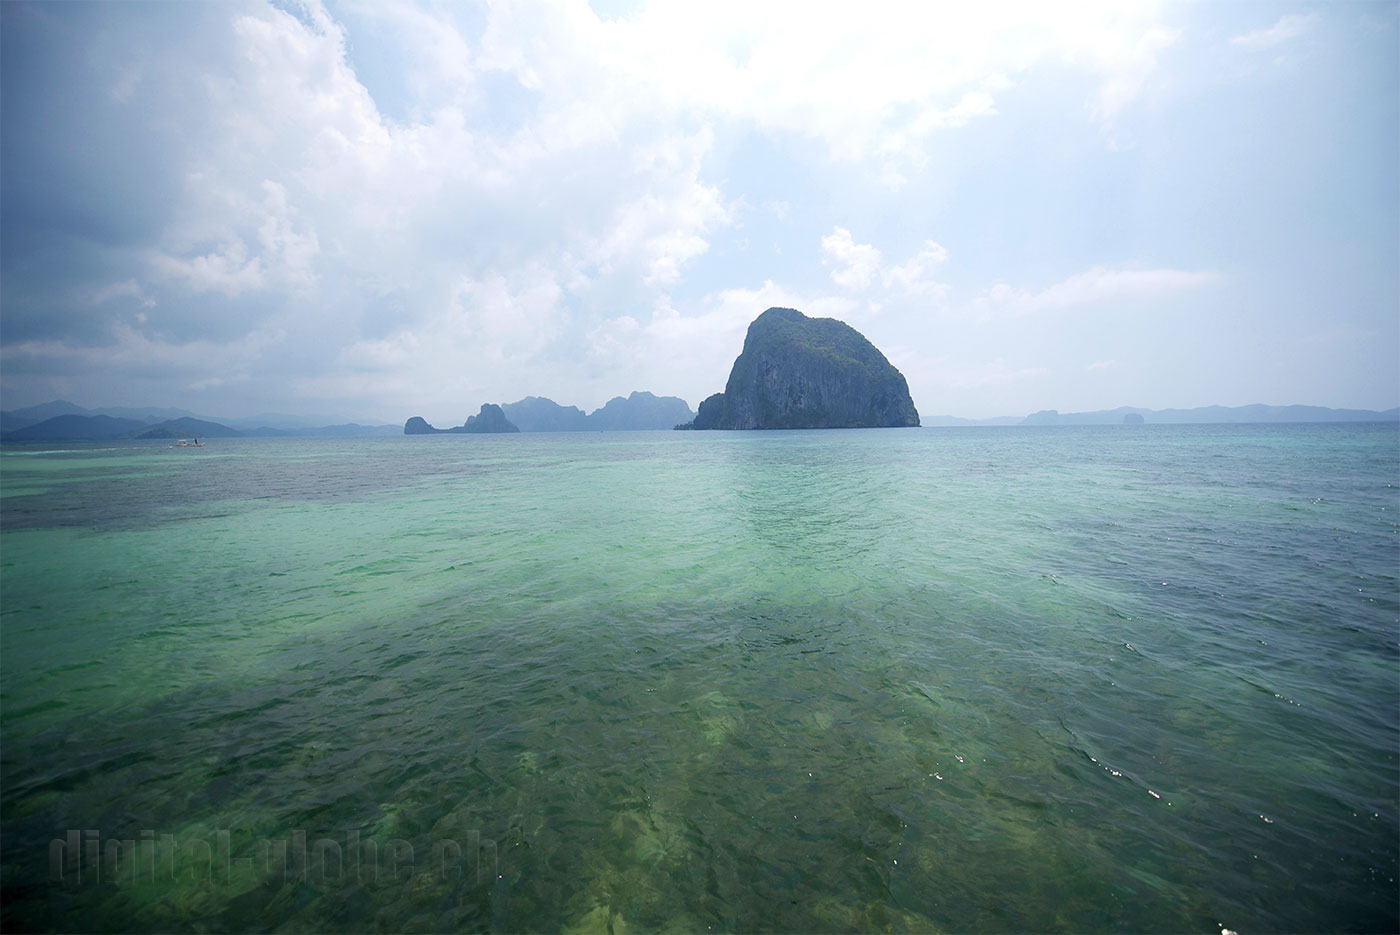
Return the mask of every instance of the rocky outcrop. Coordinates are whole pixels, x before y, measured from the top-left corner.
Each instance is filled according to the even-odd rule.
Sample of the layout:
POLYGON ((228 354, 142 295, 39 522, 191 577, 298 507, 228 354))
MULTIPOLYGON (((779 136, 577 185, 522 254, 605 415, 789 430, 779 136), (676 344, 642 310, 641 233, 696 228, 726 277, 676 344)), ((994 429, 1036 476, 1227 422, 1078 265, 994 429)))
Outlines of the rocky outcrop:
POLYGON ((488 403, 482 405, 478 415, 468 417, 465 424, 448 429, 437 429, 419 416, 412 417, 404 424, 404 435, 427 434, 474 434, 497 433, 517 433, 521 430, 506 418, 500 406, 488 403))
POLYGON ((468 417, 464 426, 455 431, 471 434, 500 433, 519 433, 519 428, 508 420, 498 404, 482 404, 478 415, 468 417))
POLYGON ((810 318, 795 309, 769 308, 750 325, 742 351, 733 366, 724 392, 703 400, 693 423, 676 428, 714 429, 858 428, 919 426, 919 417, 902 374, 859 332, 836 319, 810 318))
POLYGON ((606 405, 586 415, 575 406, 562 406, 547 398, 530 396, 501 407, 508 418, 526 432, 593 431, 620 431, 670 429, 678 423, 691 420, 695 415, 684 400, 673 396, 657 396, 647 391, 635 391, 626 397, 613 397, 606 405))
POLYGON ((669 430, 679 423, 691 420, 695 415, 684 400, 673 396, 658 397, 647 391, 634 391, 627 397, 615 397, 587 417, 588 428, 601 431, 652 430, 664 429, 669 430))
POLYGON ((501 408, 508 419, 519 427, 522 432, 571 432, 588 430, 587 415, 575 406, 561 406, 549 398, 528 396, 514 403, 503 404, 501 408))

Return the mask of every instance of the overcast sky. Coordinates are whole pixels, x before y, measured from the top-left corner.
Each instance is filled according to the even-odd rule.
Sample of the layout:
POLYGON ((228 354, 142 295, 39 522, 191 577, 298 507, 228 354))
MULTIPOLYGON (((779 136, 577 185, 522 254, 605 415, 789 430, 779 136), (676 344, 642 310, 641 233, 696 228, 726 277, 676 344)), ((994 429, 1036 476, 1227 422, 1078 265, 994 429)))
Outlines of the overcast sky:
POLYGON ((842 319, 867 335, 906 376, 920 413, 982 417, 1040 410, 1296 403, 1382 409, 1400 401, 1400 5, 1359 3, 1053 4, 806 2, 400 4, 372 0, 309 6, 260 3, 0 4, 0 273, 0 379, 5 409, 62 397, 83 405, 174 405, 213 415, 309 411, 396 422, 414 414, 456 425, 483 403, 539 394, 589 410, 638 388, 697 402, 722 388, 749 321, 773 304, 842 319))

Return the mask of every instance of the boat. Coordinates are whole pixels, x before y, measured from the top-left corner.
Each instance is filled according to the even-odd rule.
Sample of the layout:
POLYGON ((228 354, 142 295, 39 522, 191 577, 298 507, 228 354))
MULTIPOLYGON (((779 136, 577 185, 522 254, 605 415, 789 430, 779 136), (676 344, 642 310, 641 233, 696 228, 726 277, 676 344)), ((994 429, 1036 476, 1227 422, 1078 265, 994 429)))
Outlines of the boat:
POLYGON ((169 446, 173 448, 182 447, 203 447, 204 443, 197 438, 192 440, 184 439, 179 439, 173 444, 169 446))

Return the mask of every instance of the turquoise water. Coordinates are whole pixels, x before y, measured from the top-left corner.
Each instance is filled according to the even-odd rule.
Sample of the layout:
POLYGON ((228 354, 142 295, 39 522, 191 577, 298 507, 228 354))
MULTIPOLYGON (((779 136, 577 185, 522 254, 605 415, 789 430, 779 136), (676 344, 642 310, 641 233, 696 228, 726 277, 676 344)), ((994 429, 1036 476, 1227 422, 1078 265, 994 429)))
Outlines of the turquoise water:
POLYGON ((1394 425, 1117 427, 411 437, 373 440, 212 440, 202 449, 102 445, 0 449, 0 806, 5 930, 552 931, 1394 931, 1400 830, 1400 438, 1394 425))

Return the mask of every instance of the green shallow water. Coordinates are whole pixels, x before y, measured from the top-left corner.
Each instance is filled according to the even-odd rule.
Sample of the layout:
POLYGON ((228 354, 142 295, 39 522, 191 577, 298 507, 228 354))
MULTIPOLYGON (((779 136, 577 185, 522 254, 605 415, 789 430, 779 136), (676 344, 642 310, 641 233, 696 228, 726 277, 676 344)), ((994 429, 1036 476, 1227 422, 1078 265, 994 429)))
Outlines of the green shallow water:
POLYGON ((1394 426, 1196 426, 417 437, 357 441, 219 440, 193 451, 140 445, 0 449, 0 803, 4 926, 7 930, 926 931, 1368 931, 1396 929, 1400 676, 1400 439, 1394 426))

